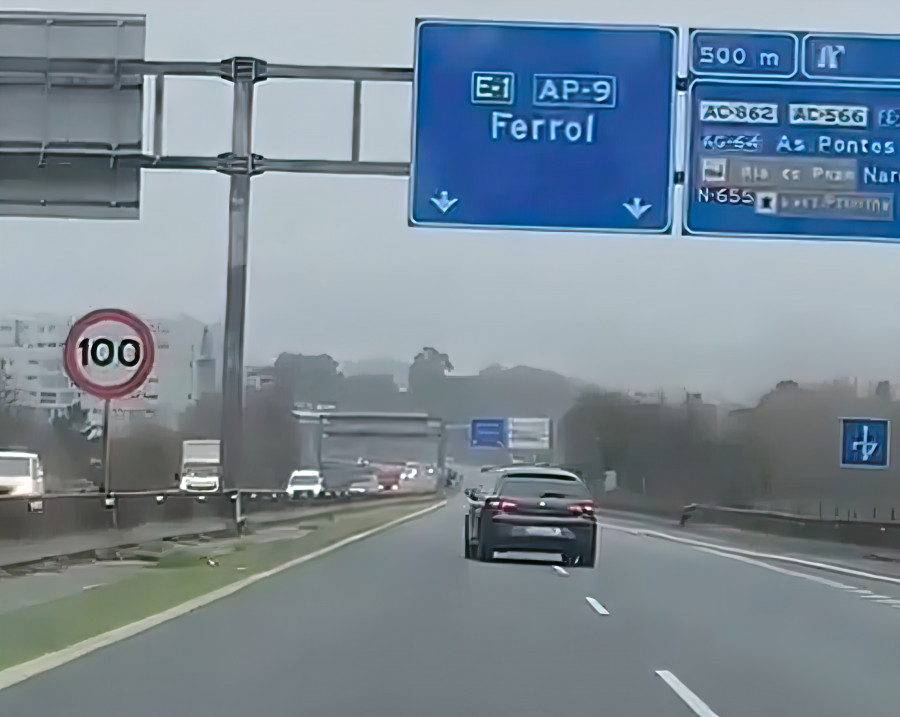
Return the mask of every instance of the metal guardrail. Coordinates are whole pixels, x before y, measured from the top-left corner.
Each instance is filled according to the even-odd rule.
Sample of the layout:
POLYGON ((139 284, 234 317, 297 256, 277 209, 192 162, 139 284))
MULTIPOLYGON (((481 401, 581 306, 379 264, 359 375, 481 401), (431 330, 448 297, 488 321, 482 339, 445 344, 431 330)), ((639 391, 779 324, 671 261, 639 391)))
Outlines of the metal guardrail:
POLYGON ((0 552, 4 543, 26 542, 34 544, 72 536, 82 536, 93 533, 108 535, 110 531, 128 531, 156 523, 172 526, 166 536, 159 534, 156 538, 181 535, 191 530, 191 524, 213 521, 217 524, 235 526, 236 493, 241 493, 241 513, 244 518, 263 512, 270 514, 284 513, 286 517, 304 508, 324 508, 366 503, 395 502, 418 499, 439 493, 440 489, 310 500, 290 500, 284 490, 249 489, 202 495, 171 490, 143 491, 115 493, 115 508, 106 506, 105 495, 96 493, 48 494, 40 498, 0 498, 0 552), (34 510, 34 502, 41 503, 40 510, 34 510))
POLYGON ((884 522, 835 518, 821 518, 817 516, 794 514, 780 511, 739 508, 701 504, 690 504, 683 507, 680 522, 682 527, 689 521, 726 525, 740 529, 770 534, 888 548, 900 548, 900 521, 884 522))

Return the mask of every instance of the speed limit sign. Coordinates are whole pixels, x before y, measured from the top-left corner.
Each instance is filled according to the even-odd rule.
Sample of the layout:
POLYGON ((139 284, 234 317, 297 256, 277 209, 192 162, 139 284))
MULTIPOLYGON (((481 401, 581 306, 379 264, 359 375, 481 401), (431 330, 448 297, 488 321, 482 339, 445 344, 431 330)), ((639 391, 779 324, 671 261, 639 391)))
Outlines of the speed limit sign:
POLYGON ((75 323, 69 333, 64 350, 64 364, 69 377, 81 390, 100 399, 109 400, 125 397, 135 392, 147 379, 153 367, 155 352, 153 337, 149 327, 136 316, 126 311, 115 309, 100 309, 87 314, 75 323))

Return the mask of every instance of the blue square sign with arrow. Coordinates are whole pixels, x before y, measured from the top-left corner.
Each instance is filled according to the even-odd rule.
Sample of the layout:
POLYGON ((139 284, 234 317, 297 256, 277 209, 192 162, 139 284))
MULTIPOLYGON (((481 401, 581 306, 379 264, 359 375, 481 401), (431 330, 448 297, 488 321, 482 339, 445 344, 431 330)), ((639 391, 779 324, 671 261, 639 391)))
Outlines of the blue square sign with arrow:
POLYGON ((437 20, 422 20, 417 27, 413 144, 410 190, 410 224, 432 226, 667 233, 672 226, 673 149, 677 32, 670 28, 437 20))
POLYGON ((890 421, 882 419, 854 418, 842 418, 841 423, 841 466, 859 468, 887 468, 889 464, 890 440, 890 421))

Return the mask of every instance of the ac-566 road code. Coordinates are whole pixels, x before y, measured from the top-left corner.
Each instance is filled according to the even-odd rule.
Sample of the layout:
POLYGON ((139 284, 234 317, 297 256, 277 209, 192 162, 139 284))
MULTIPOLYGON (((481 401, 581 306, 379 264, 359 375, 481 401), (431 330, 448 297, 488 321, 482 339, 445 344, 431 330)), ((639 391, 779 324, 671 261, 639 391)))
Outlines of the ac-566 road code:
POLYGON ((790 125, 829 126, 853 128, 866 128, 868 124, 868 116, 869 108, 865 106, 813 104, 803 103, 791 103, 788 107, 790 125))

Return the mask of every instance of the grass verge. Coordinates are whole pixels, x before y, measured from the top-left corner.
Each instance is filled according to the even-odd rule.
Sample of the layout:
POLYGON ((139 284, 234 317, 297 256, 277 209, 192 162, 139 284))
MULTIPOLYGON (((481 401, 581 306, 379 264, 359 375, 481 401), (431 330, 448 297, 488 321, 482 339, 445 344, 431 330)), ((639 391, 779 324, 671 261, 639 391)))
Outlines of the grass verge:
POLYGON ((147 568, 135 576, 76 595, 6 613, 0 615, 0 670, 14 666, 163 611, 259 572, 266 571, 291 560, 313 552, 355 534, 374 528, 422 509, 439 501, 431 500, 401 505, 385 506, 309 518, 297 523, 316 528, 303 536, 262 543, 243 542, 232 552, 216 556, 218 567, 209 567, 201 556, 215 551, 216 541, 204 546, 205 550, 190 548, 162 559, 158 565, 147 568))

